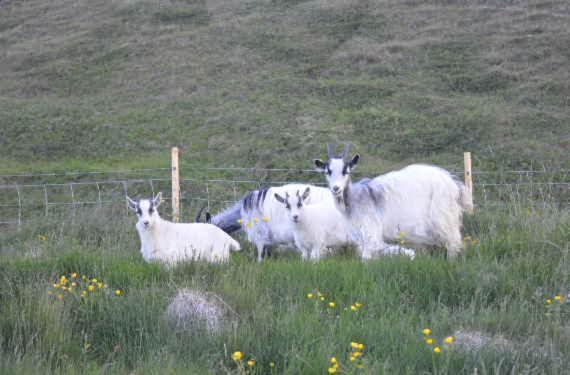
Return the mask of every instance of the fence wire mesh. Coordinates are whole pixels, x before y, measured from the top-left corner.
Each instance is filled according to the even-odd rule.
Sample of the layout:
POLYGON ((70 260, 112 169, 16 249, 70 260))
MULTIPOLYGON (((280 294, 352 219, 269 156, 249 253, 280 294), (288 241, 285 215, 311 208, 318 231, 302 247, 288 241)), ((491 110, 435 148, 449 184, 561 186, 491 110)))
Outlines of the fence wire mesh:
MULTIPOLYGON (((148 197, 163 191, 164 202, 160 212, 164 217, 170 218, 171 209, 170 202, 171 183, 170 168, 110 171, 74 171, 59 173, 50 172, 0 175, 0 227, 20 226, 32 218, 55 215, 74 215, 78 209, 107 207, 113 215, 129 215, 125 195, 135 198, 148 197)), ((320 174, 308 169, 270 169, 213 167, 197 169, 182 169, 181 176, 192 176, 180 180, 182 221, 193 221, 200 208, 204 207, 214 214, 237 201, 249 191, 267 186, 276 186, 294 182, 301 182, 324 186, 324 179, 320 174)), ((564 209, 570 208, 570 170, 501 170, 495 171, 473 170, 475 207, 500 206, 515 201, 536 204, 555 204, 564 209)), ((461 179, 464 172, 455 166, 448 169, 461 179)), ((357 171, 353 179, 375 174, 367 171, 357 171)))

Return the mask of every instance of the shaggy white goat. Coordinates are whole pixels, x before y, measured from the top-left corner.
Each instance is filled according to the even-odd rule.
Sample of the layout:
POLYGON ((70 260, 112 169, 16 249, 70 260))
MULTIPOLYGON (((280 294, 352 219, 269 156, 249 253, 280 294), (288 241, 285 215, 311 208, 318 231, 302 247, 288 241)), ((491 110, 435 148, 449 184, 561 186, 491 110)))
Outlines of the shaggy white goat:
POLYGON ((230 251, 237 251, 241 249, 239 243, 222 230, 214 225, 198 223, 186 224, 169 222, 160 218, 157 208, 161 202, 161 192, 153 200, 142 199, 137 202, 127 197, 129 206, 138 216, 137 228, 141 242, 141 252, 146 262, 157 261, 173 264, 179 261, 192 260, 205 260, 211 262, 219 262, 228 260, 230 256, 230 251))
MULTIPOLYGON (((310 187, 307 187, 302 195, 297 190, 295 198, 290 198, 288 193, 283 197, 275 193, 275 198, 284 205, 287 210, 289 218, 292 224, 295 245, 301 252, 304 260, 311 259, 309 260, 318 261, 323 253, 327 248, 336 247, 352 243, 349 228, 349 224, 346 219, 336 207, 327 202, 322 202, 314 204, 305 204, 306 201, 310 194, 310 187)), ((413 259, 415 255, 413 251, 406 249, 395 247, 392 252, 394 254, 402 253, 409 256, 413 259)))
POLYGON ((288 193, 292 195, 297 191, 303 191, 310 186, 312 193, 306 202, 310 204, 320 202, 334 208, 333 196, 328 189, 305 184, 288 184, 283 186, 266 188, 253 191, 247 194, 233 206, 221 213, 212 217, 211 222, 228 232, 232 232, 241 228, 245 231, 249 241, 256 245, 258 256, 258 261, 262 261, 265 254, 269 254, 271 248, 281 245, 294 246, 294 236, 287 213, 275 197, 276 193, 282 195, 288 193))
POLYGON ((317 169, 325 174, 330 189, 334 195, 337 208, 342 212, 349 222, 352 240, 356 243, 361 256, 367 259, 379 254, 396 252, 396 247, 385 243, 403 238, 409 243, 421 246, 445 246, 449 257, 456 256, 462 249, 461 229, 463 211, 472 206, 465 193, 465 187, 444 169, 434 166, 417 164, 370 179, 364 179, 356 183, 351 182, 350 173, 359 161, 359 154, 355 155, 351 160, 347 160, 348 146, 340 157, 335 157, 329 144, 329 161, 314 160, 317 169))

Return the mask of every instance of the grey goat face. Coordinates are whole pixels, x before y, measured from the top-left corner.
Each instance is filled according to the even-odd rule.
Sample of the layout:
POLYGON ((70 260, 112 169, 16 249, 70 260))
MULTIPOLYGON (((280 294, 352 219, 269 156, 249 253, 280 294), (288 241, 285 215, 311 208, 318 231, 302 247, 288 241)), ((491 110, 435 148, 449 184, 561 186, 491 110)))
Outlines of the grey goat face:
POLYGON ((288 211, 288 215, 290 219, 293 223, 299 223, 301 220, 302 215, 301 215, 304 204, 310 193, 310 189, 308 186, 302 195, 301 195, 299 191, 296 192, 296 196, 292 199, 286 191, 285 198, 276 193, 274 195, 277 201, 283 204, 288 211))
POLYGON ((162 201, 162 193, 160 193, 152 199, 142 199, 137 202, 127 197, 128 204, 130 209, 134 211, 137 215, 138 219, 138 223, 141 228, 145 230, 149 230, 153 225, 159 217, 158 213, 157 208, 162 201))
POLYGON ((360 158, 357 153, 350 161, 347 161, 343 158, 330 158, 326 163, 316 158, 315 163, 317 171, 324 173, 330 190, 337 197, 342 195, 350 182, 350 175, 352 170, 357 164, 360 158))

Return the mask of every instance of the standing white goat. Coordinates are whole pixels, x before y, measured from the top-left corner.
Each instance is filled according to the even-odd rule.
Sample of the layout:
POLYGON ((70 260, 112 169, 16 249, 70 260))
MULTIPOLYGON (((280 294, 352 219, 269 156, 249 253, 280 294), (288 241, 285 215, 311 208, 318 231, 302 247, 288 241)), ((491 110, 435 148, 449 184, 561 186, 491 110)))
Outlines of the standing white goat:
MULTIPOLYGON (((289 218, 292 224, 295 244, 297 248, 301 251, 303 259, 317 261, 321 258, 322 252, 328 248, 350 244, 352 243, 349 229, 349 224, 346 219, 336 207, 328 202, 322 202, 314 204, 305 204, 310 194, 310 187, 307 187, 302 195, 297 190, 295 198, 290 198, 288 193, 283 197, 275 193, 275 198, 284 205, 288 213, 289 218)), ((392 252, 396 254, 401 252, 409 256, 413 259, 416 254, 411 250, 397 248, 392 252)))
POLYGON ((221 213, 212 217, 211 222, 227 232, 231 232, 243 228, 249 241, 256 245, 258 257, 258 261, 262 261, 264 256, 270 252, 270 248, 281 245, 294 246, 294 237, 287 213, 276 198, 275 194, 285 195, 286 193, 293 194, 297 191, 304 191, 307 187, 311 187, 312 193, 306 203, 314 203, 321 202, 334 208, 333 196, 328 189, 304 184, 288 184, 283 186, 266 188, 250 192, 234 205, 221 213))
POLYGON ((219 262, 229 260, 230 251, 240 251, 240 244, 218 227, 210 224, 194 223, 190 224, 174 223, 164 220, 160 217, 157 208, 161 202, 162 193, 150 200, 142 199, 137 202, 127 197, 129 208, 137 213, 138 219, 136 226, 141 242, 141 252, 144 259, 148 262, 156 260, 164 263, 173 264, 179 261, 192 260, 205 260, 209 262, 219 262))
POLYGON ((348 145, 341 156, 335 157, 329 144, 328 146, 329 161, 314 160, 317 170, 325 173, 329 187, 334 195, 337 208, 342 212, 349 222, 352 240, 357 244, 359 252, 364 259, 369 259, 378 254, 391 253, 398 248, 385 242, 404 238, 408 243, 423 246, 446 246, 449 258, 456 256, 462 249, 461 229, 463 211, 472 206, 472 202, 468 201, 464 185, 458 181, 447 171, 439 167, 417 164, 370 179, 364 179, 356 183, 351 182, 350 173, 361 157, 357 154, 348 161, 348 145))
POLYGON ((306 187, 302 195, 297 189, 295 198, 290 198, 287 191, 284 198, 276 192, 274 195, 275 199, 284 205, 291 223, 294 239, 295 246, 301 251, 303 259, 317 261, 321 258, 322 251, 329 247, 340 246, 349 243, 349 233, 347 229, 346 220, 334 205, 329 202, 320 202, 313 204, 305 204, 310 193, 310 187, 306 187))

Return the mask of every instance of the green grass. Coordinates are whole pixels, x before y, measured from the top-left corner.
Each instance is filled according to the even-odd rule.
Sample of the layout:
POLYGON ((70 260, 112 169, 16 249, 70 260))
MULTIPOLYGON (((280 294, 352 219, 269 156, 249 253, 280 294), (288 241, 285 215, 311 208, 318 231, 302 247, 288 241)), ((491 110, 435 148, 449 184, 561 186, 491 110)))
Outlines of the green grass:
POLYGON ((0 261, 0 351, 2 371, 12 373, 40 372, 45 373, 220 373, 238 371, 229 354, 239 349, 257 360, 256 373, 270 373, 269 362, 277 363, 277 373, 325 373, 334 355, 347 367, 350 341, 365 342, 366 373, 472 373, 476 367, 483 373, 564 373, 570 353, 567 308, 547 315, 546 298, 569 292, 568 261, 570 224, 568 212, 550 208, 529 211, 518 206, 504 212, 485 211, 466 218, 465 234, 477 239, 478 243, 468 248, 465 255, 455 260, 447 260, 438 252, 422 255, 413 261, 397 257, 363 263, 350 253, 333 256, 317 264, 303 263, 295 254, 280 254, 262 264, 257 263, 249 244, 226 265, 184 264, 169 270, 155 264, 146 264, 138 252, 138 239, 132 223, 127 220, 105 220, 102 211, 77 214, 73 220, 50 219, 26 225, 20 232, 2 236, 0 261), (200 331, 177 334, 165 320, 166 306, 178 289, 188 287, 212 292, 223 298, 239 316, 237 327, 212 336, 200 331), (488 349, 478 352, 454 350, 435 357, 423 341, 421 330, 426 327, 432 328, 436 337, 442 338, 459 330, 480 332, 492 336, 502 336, 511 342, 511 349, 504 353, 488 349), (86 304, 77 303, 68 298, 62 302, 47 294, 60 275, 78 272, 104 281, 112 289, 125 289, 125 296, 91 297, 86 304), (305 296, 316 288, 339 305, 333 310, 305 296), (342 310, 357 301, 365 304, 357 313, 342 310))
MULTIPOLYGON (((198 168, 205 165, 268 168, 311 168, 311 159, 324 156, 325 142, 350 142, 364 158, 359 173, 365 176, 415 161, 458 166, 463 151, 473 151, 475 170, 552 169, 551 181, 566 181, 570 125, 568 65, 570 34, 567 1, 440 2, 344 0, 324 1, 107 1, 32 0, 0 2, 0 174, 52 171, 168 168, 170 146, 181 146, 184 178, 236 177, 228 171, 214 172, 198 168)), ((483 207, 466 220, 465 233, 480 241, 457 260, 446 260, 437 251, 415 259, 385 258, 362 264, 349 250, 315 265, 303 263, 293 254, 282 254, 259 265, 249 244, 226 265, 184 264, 169 270, 142 260, 133 223, 104 208, 57 216, 53 205, 48 218, 37 215, 43 192, 25 192, 24 224, 19 231, 0 233, 0 373, 141 374, 239 372, 229 355, 238 349, 259 361, 253 373, 270 374, 269 362, 277 363, 276 373, 325 374, 332 355, 347 365, 350 341, 365 342, 366 374, 568 373, 570 353, 568 308, 549 311, 545 298, 569 292, 569 216, 563 193, 557 208, 541 202, 518 202, 514 196, 499 196, 502 210, 483 207), (164 314, 170 298, 183 286, 205 290, 221 296, 239 315, 237 327, 212 337, 201 332, 177 333, 167 324, 164 314), (480 352, 457 350, 435 357, 423 341, 421 330, 428 325, 441 338, 461 329, 507 339, 511 346, 506 353, 487 348, 480 352), (102 296, 84 304, 58 300, 47 293, 60 275, 77 271, 126 291, 125 297, 102 296), (340 306, 333 312, 305 297, 317 287, 340 306), (365 304, 358 314, 342 310, 357 300, 365 304)), ((261 173, 252 179, 298 179, 300 175, 261 173)), ((532 198, 551 202, 550 191, 530 186, 532 198)), ((49 199, 67 202, 69 192, 54 188, 49 199)), ((227 188, 211 187, 213 196, 229 195, 227 188)), ((512 182, 513 176, 499 174, 493 182, 512 182)), ((39 183, 62 182, 62 178, 41 177, 39 183)), ((5 193, 0 203, 13 203, 15 198, 5 193)), ((93 177, 77 175, 73 182, 93 177)), ((2 183, 21 182, 7 177, 2 183)))

